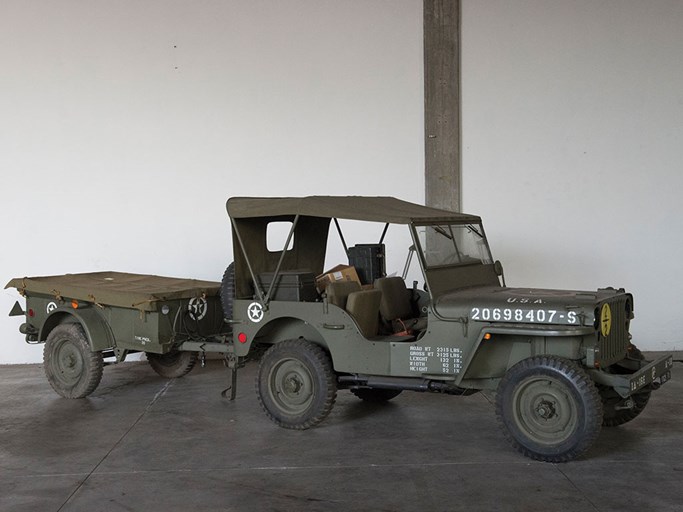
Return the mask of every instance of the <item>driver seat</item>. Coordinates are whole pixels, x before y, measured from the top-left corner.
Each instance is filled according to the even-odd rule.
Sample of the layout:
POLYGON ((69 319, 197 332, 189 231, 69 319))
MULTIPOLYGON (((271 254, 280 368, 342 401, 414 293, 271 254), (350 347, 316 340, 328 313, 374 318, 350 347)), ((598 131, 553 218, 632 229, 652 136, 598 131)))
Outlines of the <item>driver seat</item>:
POLYGON ((406 332, 408 335, 414 331, 424 330, 427 326, 427 318, 416 315, 415 308, 411 297, 412 293, 407 288, 403 279, 397 276, 378 278, 374 283, 375 288, 381 291, 380 312, 385 329, 393 333, 406 332))

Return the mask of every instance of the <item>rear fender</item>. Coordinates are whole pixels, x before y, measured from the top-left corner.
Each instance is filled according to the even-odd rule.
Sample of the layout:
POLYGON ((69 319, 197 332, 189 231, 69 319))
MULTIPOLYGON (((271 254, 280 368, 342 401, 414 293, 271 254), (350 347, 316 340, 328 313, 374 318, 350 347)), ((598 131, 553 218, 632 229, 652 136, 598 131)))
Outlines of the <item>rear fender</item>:
POLYGON ((45 341, 53 329, 60 324, 69 323, 78 323, 82 326, 89 341, 92 350, 97 352, 110 348, 115 347, 115 340, 112 332, 107 322, 98 311, 93 308, 70 309, 62 308, 58 308, 49 315, 41 327, 39 334, 39 341, 45 341))
MULTIPOLYGON (((302 338, 315 343, 329 350, 324 338, 311 324, 300 319, 289 317, 281 317, 273 320, 262 326, 257 332, 253 341, 261 343, 271 344, 290 339, 295 339, 302 338)), ((248 352, 249 347, 242 345, 235 347, 241 352, 248 352)), ((245 355, 240 353, 237 355, 245 355)))

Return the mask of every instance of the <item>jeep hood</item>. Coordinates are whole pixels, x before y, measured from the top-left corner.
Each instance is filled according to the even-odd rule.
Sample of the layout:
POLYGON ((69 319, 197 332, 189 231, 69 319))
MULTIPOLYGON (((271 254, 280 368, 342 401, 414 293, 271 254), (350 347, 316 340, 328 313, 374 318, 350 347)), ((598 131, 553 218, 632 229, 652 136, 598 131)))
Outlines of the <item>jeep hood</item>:
MULTIPOLYGON (((574 323, 566 313, 572 311, 576 314, 585 313, 591 324, 594 320, 593 311, 601 303, 613 298, 618 295, 631 295, 625 293, 623 289, 619 290, 612 288, 601 289, 594 291, 580 291, 545 289, 514 288, 491 286, 489 287, 474 287, 445 293, 436 299, 434 303, 434 309, 439 316, 446 318, 459 318, 465 316, 478 316, 483 310, 487 310, 485 317, 473 318, 488 321, 494 321, 504 314, 505 310, 511 310, 513 314, 517 309, 524 312, 533 311, 545 311, 544 318, 550 318, 549 312, 555 312, 552 322, 547 319, 543 323, 574 323), (497 310, 495 320, 493 316, 493 310, 497 310)), ((525 323, 530 322, 526 319, 521 321, 525 323)), ((515 321, 513 317, 506 321, 515 321)))

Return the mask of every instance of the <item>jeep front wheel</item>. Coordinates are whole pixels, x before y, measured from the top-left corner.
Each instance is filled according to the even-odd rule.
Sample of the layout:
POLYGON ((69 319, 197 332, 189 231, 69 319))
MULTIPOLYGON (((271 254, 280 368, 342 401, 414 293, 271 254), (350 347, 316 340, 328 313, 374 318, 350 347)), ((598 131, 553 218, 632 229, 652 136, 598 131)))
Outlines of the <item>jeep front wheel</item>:
POLYGON ((103 357, 101 352, 93 352, 87 337, 80 324, 70 323, 56 326, 49 334, 45 343, 43 355, 45 373, 48 381, 53 389, 61 396, 72 399, 82 398, 92 393, 98 385, 101 379, 103 371, 103 357))
POLYGON ((623 399, 614 393, 602 393, 603 407, 603 426, 610 427, 615 427, 626 423, 638 417, 645 408, 650 398, 651 392, 648 390, 631 396, 627 399, 623 399))
POLYGON ((285 428, 303 430, 317 425, 327 417, 335 402, 337 389, 335 376, 329 356, 320 346, 303 339, 284 341, 273 345, 263 356, 260 362, 256 385, 258 399, 267 416, 276 424, 285 428))
POLYGON ((584 370, 569 360, 552 356, 537 356, 523 360, 511 368, 500 382, 496 398, 496 415, 506 437, 515 449, 533 459, 549 462, 564 462, 572 460, 584 453, 598 437, 602 422, 602 403, 597 388, 584 370))
MULTIPOLYGON (((638 417, 645 408, 649 401, 651 393, 651 389, 646 389, 625 399, 618 395, 613 389, 607 388, 600 389, 603 406, 603 426, 610 427, 620 426, 638 417)), ((645 358, 641 351, 634 345, 630 344, 628 348, 628 355, 626 362, 637 362, 637 367, 641 367, 645 362, 645 358)), ((614 368, 616 373, 625 374, 632 373, 636 369, 621 366, 619 362, 614 368)))

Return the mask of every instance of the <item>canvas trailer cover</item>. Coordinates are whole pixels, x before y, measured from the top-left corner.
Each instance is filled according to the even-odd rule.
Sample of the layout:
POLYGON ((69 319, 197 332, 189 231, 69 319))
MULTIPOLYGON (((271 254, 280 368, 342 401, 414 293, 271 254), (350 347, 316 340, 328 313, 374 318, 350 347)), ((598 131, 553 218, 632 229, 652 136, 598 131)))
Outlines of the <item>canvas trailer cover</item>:
POLYGON ((188 299, 204 295, 213 296, 218 294, 221 284, 217 282, 117 272, 94 272, 91 273, 70 274, 51 276, 14 278, 4 288, 16 288, 22 295, 35 294, 57 297, 65 297, 110 306, 139 309, 145 311, 155 311, 157 302, 179 299, 188 299))

